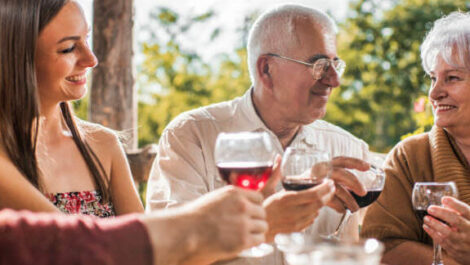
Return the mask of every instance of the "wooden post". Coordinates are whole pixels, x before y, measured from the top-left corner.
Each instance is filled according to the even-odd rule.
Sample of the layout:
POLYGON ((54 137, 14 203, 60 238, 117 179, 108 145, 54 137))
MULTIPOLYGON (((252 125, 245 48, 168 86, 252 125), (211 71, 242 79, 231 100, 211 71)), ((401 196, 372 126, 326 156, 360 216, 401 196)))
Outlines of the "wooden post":
POLYGON ((122 131, 128 136, 126 143, 126 150, 128 151, 137 149, 137 105, 132 66, 133 48, 133 0, 95 0, 93 6, 94 13, 93 24, 93 49, 99 61, 98 66, 93 70, 92 84, 89 108, 89 120, 117 130, 122 131))

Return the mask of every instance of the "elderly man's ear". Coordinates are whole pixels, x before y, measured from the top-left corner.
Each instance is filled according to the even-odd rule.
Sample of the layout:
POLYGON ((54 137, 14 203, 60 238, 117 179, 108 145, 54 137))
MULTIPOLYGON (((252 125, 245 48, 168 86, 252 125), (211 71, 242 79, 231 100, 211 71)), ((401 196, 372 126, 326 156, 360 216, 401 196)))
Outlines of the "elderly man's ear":
POLYGON ((270 72, 271 71, 269 63, 270 61, 268 56, 260 56, 257 61, 257 74, 258 72, 259 81, 264 87, 268 88, 272 88, 273 84, 273 81, 270 72))

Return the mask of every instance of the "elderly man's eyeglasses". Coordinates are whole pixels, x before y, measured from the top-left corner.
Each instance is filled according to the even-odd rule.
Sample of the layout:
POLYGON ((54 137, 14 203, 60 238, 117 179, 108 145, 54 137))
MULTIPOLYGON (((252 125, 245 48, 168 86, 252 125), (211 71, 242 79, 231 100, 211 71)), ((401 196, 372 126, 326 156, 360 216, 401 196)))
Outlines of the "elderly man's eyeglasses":
POLYGON ((314 63, 309 63, 287 57, 272 53, 269 53, 266 55, 280 58, 301 64, 311 67, 313 77, 315 80, 319 80, 325 77, 328 70, 332 65, 338 76, 341 77, 344 72, 346 67, 346 63, 342 60, 338 58, 334 59, 324 58, 317 59, 314 63))

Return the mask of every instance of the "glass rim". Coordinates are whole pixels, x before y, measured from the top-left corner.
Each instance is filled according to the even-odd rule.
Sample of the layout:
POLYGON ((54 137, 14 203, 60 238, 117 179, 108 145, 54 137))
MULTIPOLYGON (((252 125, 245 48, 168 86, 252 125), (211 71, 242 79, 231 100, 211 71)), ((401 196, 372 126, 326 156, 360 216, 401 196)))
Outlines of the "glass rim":
POLYGON ((451 184, 456 186, 456 185, 455 181, 447 181, 445 182, 416 182, 415 181, 414 186, 442 186, 451 184))

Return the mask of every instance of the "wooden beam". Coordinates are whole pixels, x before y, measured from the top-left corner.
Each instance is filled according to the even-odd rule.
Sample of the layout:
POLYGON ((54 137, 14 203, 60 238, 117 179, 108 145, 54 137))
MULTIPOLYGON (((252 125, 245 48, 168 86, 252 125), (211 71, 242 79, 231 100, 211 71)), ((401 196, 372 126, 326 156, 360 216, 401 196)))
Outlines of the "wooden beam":
POLYGON ((141 149, 131 152, 127 152, 127 156, 134 180, 137 184, 148 181, 149 175, 155 158, 156 158, 158 146, 155 144, 150 144, 141 149))
POLYGON ((89 110, 89 119, 93 122, 98 123, 116 130, 122 131, 129 135, 126 145, 126 150, 133 150, 137 149, 137 109, 136 92, 134 88, 134 81, 132 68, 133 46, 133 0, 95 0, 93 6, 94 15, 93 22, 93 49, 99 61, 98 65, 93 71, 89 110))

